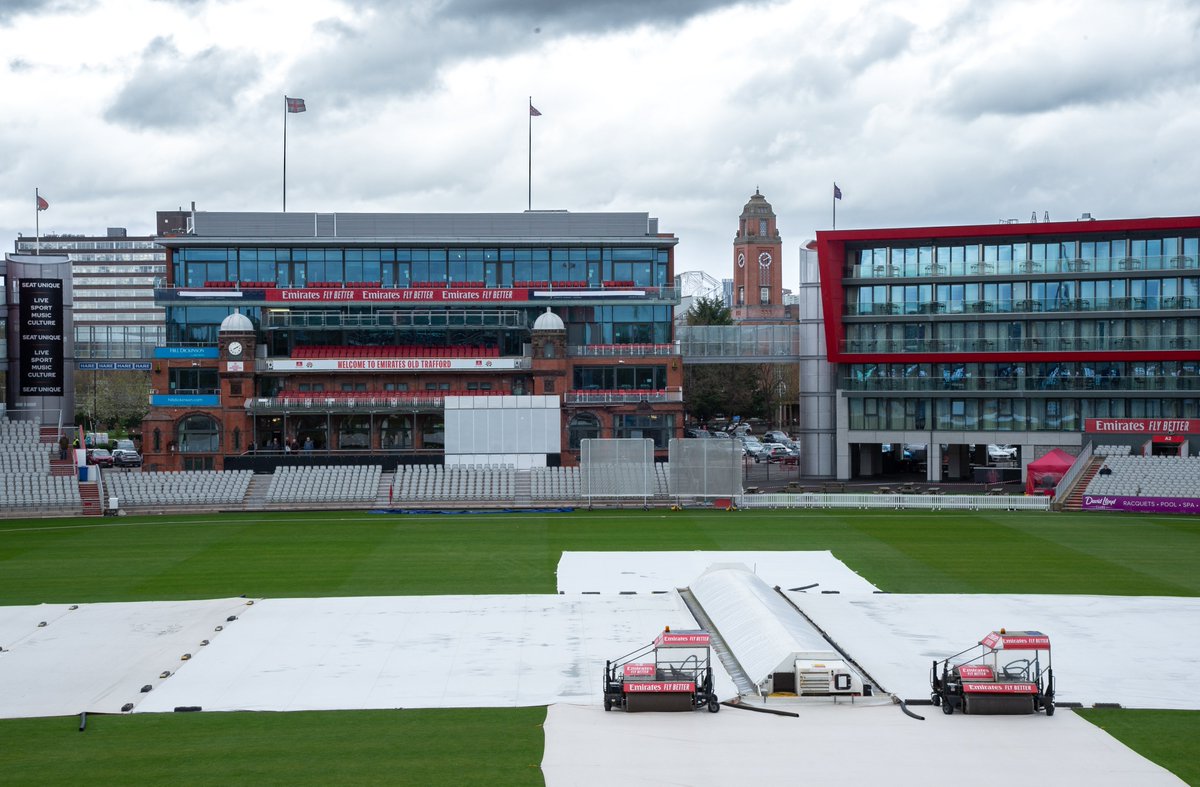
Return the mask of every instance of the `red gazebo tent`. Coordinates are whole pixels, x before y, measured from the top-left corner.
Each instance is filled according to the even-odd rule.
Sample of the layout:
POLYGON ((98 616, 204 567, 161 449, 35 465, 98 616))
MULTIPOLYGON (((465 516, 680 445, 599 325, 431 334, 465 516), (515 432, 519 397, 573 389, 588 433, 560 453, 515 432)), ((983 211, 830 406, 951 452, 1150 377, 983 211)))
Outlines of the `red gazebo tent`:
POLYGON ((1075 457, 1060 449, 1053 449, 1045 455, 1027 465, 1026 494, 1040 494, 1047 495, 1052 494, 1054 488, 1075 461, 1075 457))

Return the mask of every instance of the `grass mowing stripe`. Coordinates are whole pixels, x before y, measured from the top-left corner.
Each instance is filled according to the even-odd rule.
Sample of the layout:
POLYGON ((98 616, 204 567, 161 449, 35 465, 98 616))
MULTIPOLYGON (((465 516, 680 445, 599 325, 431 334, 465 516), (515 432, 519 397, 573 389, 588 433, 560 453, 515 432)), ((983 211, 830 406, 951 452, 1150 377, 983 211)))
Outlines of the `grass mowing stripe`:
POLYGON ((554 570, 563 550, 828 550, 882 589, 895 592, 984 592, 1200 595, 1200 575, 1183 577, 1180 562, 1200 550, 1200 521, 1143 525, 1136 515, 1077 516, 1030 513, 847 511, 600 511, 569 514, 389 516, 324 512, 152 518, 121 528, 75 529, 51 526, 11 528, 0 537, 0 604, 212 598, 243 594, 267 597, 554 592, 554 570), (1163 532, 1174 546, 1169 551, 1154 543, 1163 532))
POLYGON ((531 708, 259 713, 143 714, 89 717, 87 731, 79 733, 77 717, 0 720, 0 770, 7 784, 56 785, 86 780, 98 784, 155 785, 167 783, 286 784, 540 785, 545 708, 531 708))
POLYGON ((1200 785, 1200 759, 1196 758, 1197 743, 1200 739, 1200 712, 1166 710, 1098 709, 1077 711, 1083 718, 1099 727, 1140 754, 1171 771, 1190 785, 1200 785))

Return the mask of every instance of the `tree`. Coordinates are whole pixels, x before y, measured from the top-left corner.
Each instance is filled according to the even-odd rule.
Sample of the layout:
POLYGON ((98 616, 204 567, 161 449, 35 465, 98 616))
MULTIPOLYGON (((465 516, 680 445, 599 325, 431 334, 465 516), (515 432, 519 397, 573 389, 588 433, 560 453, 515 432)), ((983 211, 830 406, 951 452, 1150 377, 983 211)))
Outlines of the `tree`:
POLYGON ((733 325, 732 313, 729 307, 725 306, 722 298, 715 295, 710 297, 702 296, 694 300, 686 315, 686 321, 689 326, 733 325))
MULTIPOLYGON (((689 413, 700 422, 707 422, 715 418, 736 416, 751 417, 761 414, 762 402, 753 365, 731 364, 708 365, 692 364, 685 367, 685 399, 689 413)), ((686 321, 689 326, 733 326, 732 312, 719 296, 696 298, 687 312, 686 321)))
POLYGON ((75 380, 76 421, 96 431, 121 427, 128 430, 137 428, 149 410, 150 376, 147 372, 107 371, 102 372, 91 371, 76 373, 75 380))

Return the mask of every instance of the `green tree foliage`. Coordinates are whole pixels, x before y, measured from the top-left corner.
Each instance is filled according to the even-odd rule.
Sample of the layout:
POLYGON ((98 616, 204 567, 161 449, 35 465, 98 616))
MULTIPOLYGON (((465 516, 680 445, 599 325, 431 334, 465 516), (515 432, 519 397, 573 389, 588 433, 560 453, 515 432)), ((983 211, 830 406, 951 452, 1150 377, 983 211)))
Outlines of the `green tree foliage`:
POLYGON ((143 372, 115 371, 82 371, 75 374, 75 394, 76 422, 99 431, 120 428, 127 430, 138 428, 149 410, 150 374, 143 372))
POLYGON ((722 299, 718 296, 695 298, 686 315, 687 324, 691 326, 726 325, 733 325, 731 309, 725 306, 722 299))

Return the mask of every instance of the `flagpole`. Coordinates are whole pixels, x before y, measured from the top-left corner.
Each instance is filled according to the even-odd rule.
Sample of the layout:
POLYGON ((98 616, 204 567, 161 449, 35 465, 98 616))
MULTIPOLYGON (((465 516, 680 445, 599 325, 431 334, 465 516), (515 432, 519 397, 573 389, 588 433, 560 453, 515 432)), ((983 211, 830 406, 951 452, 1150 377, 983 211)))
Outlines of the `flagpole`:
POLYGON ((837 196, 836 198, 837 188, 835 181, 832 202, 832 229, 836 230, 836 208, 837 196))
POLYGON ((526 210, 533 210, 533 96, 529 96, 529 112, 525 114, 529 115, 529 190, 528 197, 529 201, 526 205, 526 210))
POLYGON ((283 131, 283 181, 282 198, 283 212, 286 212, 286 137, 287 117, 288 113, 287 108, 287 98, 285 94, 285 105, 283 131))
POLYGON ((35 187, 35 254, 40 256, 40 196, 38 187, 35 187))

